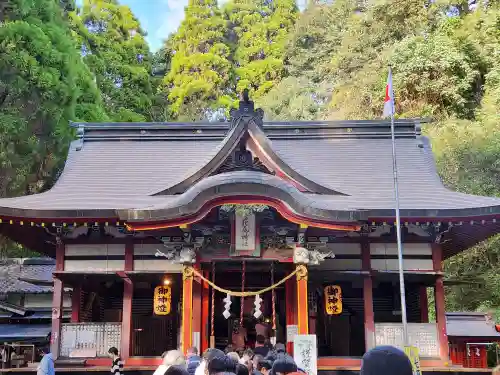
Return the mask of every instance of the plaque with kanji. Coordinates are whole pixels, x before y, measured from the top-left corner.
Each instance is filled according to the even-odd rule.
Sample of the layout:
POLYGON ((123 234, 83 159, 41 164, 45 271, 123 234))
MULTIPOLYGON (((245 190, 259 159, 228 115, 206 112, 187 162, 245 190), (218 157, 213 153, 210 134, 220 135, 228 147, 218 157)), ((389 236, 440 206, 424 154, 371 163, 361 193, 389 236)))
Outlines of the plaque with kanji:
POLYGON ((260 238, 258 232, 258 224, 256 216, 254 213, 246 213, 244 214, 235 214, 233 223, 232 234, 232 238, 229 256, 246 257, 260 257, 260 238))
POLYGON ((157 286, 154 291, 154 315, 168 315, 171 311, 171 301, 172 297, 171 288, 172 287, 163 285, 164 286, 157 286))
POLYGON ((325 310, 327 315, 338 315, 342 313, 342 296, 341 287, 337 285, 331 285, 325 287, 324 291, 325 305, 325 310))

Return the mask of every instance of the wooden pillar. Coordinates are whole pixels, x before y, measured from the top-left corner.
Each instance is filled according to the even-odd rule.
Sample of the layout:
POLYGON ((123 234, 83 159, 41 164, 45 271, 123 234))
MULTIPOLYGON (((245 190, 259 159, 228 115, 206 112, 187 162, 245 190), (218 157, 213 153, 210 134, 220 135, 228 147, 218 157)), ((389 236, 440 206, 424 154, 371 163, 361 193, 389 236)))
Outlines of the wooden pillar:
MULTIPOLYGON (((296 294, 296 281, 290 278, 285 284, 285 288, 286 302, 285 300, 286 308, 286 326, 297 326, 297 312, 296 305, 297 307, 296 294)), ((293 341, 288 341, 289 337, 285 337, 286 341, 287 353, 293 356, 293 341)), ((286 331, 288 333, 288 327, 286 331)))
MULTIPOLYGON (((63 306, 64 288, 63 281, 56 277, 54 280, 53 292, 52 311, 51 343, 50 348, 54 361, 59 357, 60 349, 61 322, 63 306)), ((57 237, 56 252, 56 271, 64 271, 64 262, 65 248, 64 244, 59 237, 57 237)))
POLYGON ((443 276, 439 276, 436 281, 435 290, 435 304, 437 324, 438 336, 440 351, 440 356, 443 361, 448 361, 449 355, 449 349, 446 328, 445 301, 444 289, 443 276))
MULTIPOLYGON (((121 357, 124 360, 128 359, 131 355, 132 339, 132 310, 133 288, 133 283, 127 276, 124 279, 123 301, 122 314, 122 319, 120 351, 121 357)), ((134 265, 134 244, 131 242, 127 242, 125 246, 125 271, 133 271, 134 265)))
POLYGON ((189 266, 184 266, 183 270, 182 313, 182 344, 182 350, 183 354, 186 354, 188 349, 192 346, 193 326, 192 322, 193 310, 193 278, 194 276, 192 268, 189 266))
MULTIPOLYGON (((440 350, 440 358, 444 361, 449 361, 449 348, 446 327, 445 298, 443 275, 438 275, 436 279, 435 288, 435 306, 437 325, 439 346, 440 350)), ((440 244, 432 244, 432 252, 433 264, 435 272, 442 272, 442 248, 440 244)))
POLYGON ((428 302, 427 287, 425 286, 420 286, 420 295, 419 299, 420 303, 421 319, 421 323, 428 323, 429 321, 429 309, 428 302))
POLYGON ((82 290, 81 285, 80 285, 73 287, 71 299, 71 306, 72 310, 71 315, 71 323, 79 323, 80 319, 81 297, 82 290))
MULTIPOLYGON (((210 292, 208 283, 202 281, 201 300, 201 336, 201 342, 199 350, 201 354, 203 352, 209 348, 210 324, 209 314, 210 314, 210 292)), ((209 273, 206 271, 203 272, 205 278, 209 279, 209 273)))
POLYGON ((363 271, 369 272, 369 274, 363 274, 363 286, 364 308, 365 339, 365 350, 367 351, 375 347, 375 324, 374 320, 373 297, 373 279, 371 273, 371 261, 370 246, 369 242, 365 240, 361 244, 362 266, 363 271))
POLYGON ((297 309, 298 313, 297 330, 298 334, 302 335, 304 334, 308 334, 308 321, 309 317, 308 312, 308 271, 306 266, 302 264, 299 264, 296 266, 298 271, 296 275, 297 285, 297 309))
POLYGON ((193 333, 192 342, 192 346, 195 346, 200 352, 201 342, 201 338, 202 316, 202 287, 201 280, 198 279, 193 282, 193 307, 192 320, 193 318, 192 327, 193 333))

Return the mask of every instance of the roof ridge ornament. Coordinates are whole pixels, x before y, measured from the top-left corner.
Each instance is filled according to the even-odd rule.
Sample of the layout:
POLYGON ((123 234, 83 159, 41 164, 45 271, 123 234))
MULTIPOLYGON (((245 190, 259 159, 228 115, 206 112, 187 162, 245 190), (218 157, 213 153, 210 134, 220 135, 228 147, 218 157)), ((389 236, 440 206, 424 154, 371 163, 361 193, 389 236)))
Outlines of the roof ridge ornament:
POLYGON ((264 111, 261 108, 255 109, 255 103, 249 99, 249 90, 245 88, 240 95, 239 108, 237 109, 233 107, 230 111, 230 131, 237 126, 243 117, 247 117, 251 118, 244 122, 246 127, 248 123, 252 117, 254 121, 261 129, 263 126, 264 111))
POLYGON ((77 130, 76 133, 78 140, 78 142, 76 146, 76 151, 80 151, 83 147, 85 140, 85 128, 84 124, 78 124, 77 130))

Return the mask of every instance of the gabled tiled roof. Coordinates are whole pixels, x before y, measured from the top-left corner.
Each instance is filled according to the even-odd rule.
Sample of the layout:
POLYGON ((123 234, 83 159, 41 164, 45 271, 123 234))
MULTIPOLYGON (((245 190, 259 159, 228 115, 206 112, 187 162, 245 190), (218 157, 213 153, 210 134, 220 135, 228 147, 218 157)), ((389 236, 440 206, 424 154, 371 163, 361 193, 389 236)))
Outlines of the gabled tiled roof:
POLYGON ((446 314, 446 324, 448 337, 460 337, 483 338, 495 338, 496 340, 500 340, 500 333, 495 330, 495 323, 486 315, 488 314, 473 312, 455 312, 446 314))
MULTIPOLYGON (((239 196, 266 197, 280 201, 295 216, 297 222, 346 222, 350 224, 368 221, 394 221, 394 197, 390 121, 295 122, 275 122, 261 123, 257 111, 251 117, 241 113, 232 123, 206 124, 132 123, 90 124, 74 124, 78 129, 79 139, 72 142, 64 171, 53 188, 41 194, 0 200, 0 218, 21 220, 40 219, 68 221, 99 219, 134 222, 165 221, 196 217, 213 200, 239 196), (276 175, 253 170, 217 171, 235 147, 241 145, 276 175)), ((446 235, 445 253, 450 254, 473 245, 500 231, 500 198, 487 197, 458 193, 444 187, 437 173, 429 139, 420 135, 420 120, 396 120, 395 129, 401 215, 403 221, 436 222, 453 221, 456 225, 446 235)), ((14 238, 23 237, 20 232, 10 234, 14 238)))
POLYGON ((50 259, 51 263, 47 261, 37 265, 9 262, 6 264, 0 264, 0 294, 19 293, 52 293, 52 274, 55 269, 55 263, 50 259))
MULTIPOLYGON (((114 216, 115 210, 119 210, 169 204, 176 196, 154 195, 175 185, 199 170, 216 155, 228 131, 228 125, 186 124, 108 124, 80 124, 86 129, 82 139, 72 143, 64 171, 53 188, 42 194, 0 200, 0 214, 22 217, 30 210, 39 217, 49 217, 55 211, 68 211, 60 215, 70 217, 69 212, 80 212, 82 216, 94 215, 100 210, 114 216)), ((316 183, 344 194, 346 196, 318 195, 311 197, 319 205, 335 207, 339 210, 374 210, 373 216, 384 216, 393 209, 393 182, 390 135, 387 122, 356 121, 335 123, 265 123, 263 129, 275 153, 295 171, 316 183)), ((487 215, 500 213, 500 199, 453 192, 443 186, 436 171, 430 143, 415 130, 416 121, 406 120, 396 124, 398 135, 396 142, 402 217, 426 217, 439 216, 438 210, 456 210, 445 215, 452 216, 487 215)))

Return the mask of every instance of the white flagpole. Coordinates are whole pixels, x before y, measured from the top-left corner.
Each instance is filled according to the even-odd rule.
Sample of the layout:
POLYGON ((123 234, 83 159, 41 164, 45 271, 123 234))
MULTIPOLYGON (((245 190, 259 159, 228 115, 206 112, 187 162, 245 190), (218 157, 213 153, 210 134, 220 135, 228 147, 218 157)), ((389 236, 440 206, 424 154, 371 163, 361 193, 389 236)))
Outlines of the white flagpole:
POLYGON ((395 139, 395 134, 394 115, 395 111, 394 104, 394 93, 392 85, 392 71, 389 65, 390 88, 391 122, 392 155, 395 202, 396 226, 398 257, 399 278, 400 290, 401 310, 403 329, 404 346, 409 346, 408 337, 408 330, 406 306, 405 283, 404 279, 403 256, 401 233, 401 225, 399 203, 398 175, 397 168, 396 148, 395 139))

